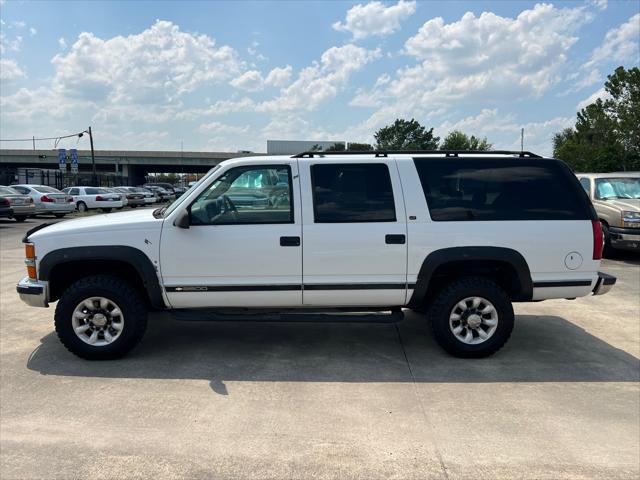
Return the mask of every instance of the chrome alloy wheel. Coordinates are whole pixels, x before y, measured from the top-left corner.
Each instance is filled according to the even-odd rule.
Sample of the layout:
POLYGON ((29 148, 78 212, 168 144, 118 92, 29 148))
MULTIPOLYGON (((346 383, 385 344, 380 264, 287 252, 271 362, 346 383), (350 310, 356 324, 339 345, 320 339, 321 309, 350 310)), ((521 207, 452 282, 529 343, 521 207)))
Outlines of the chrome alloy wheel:
POLYGON ((451 311, 449 319, 449 325, 452 332, 458 340, 466 344, 475 345, 483 343, 487 340, 495 333, 498 323, 498 314, 493 304, 484 298, 475 296, 476 297, 468 297, 458 302, 451 311))
POLYGON ((72 317, 72 326, 77 336, 84 342, 90 345, 99 347, 111 344, 118 339, 122 332, 124 325, 124 317, 119 307, 111 300, 104 297, 90 297, 79 303, 74 310, 72 317))

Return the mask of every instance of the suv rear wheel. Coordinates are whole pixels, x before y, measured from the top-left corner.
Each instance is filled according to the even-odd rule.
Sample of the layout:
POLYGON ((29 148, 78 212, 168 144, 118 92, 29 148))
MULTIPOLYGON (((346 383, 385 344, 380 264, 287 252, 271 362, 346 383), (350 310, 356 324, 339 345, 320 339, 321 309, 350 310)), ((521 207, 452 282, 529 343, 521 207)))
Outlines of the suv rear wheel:
POLYGON ((499 285, 490 279, 482 277, 467 277, 452 282, 443 288, 435 297, 428 313, 435 339, 441 347, 454 356, 466 358, 479 358, 491 355, 501 348, 510 337, 514 324, 514 313, 509 297, 499 285))
POLYGON ((120 278, 108 275, 97 275, 84 278, 73 283, 62 295, 56 307, 55 316, 55 328, 60 340, 68 350, 80 357, 91 360, 104 360, 122 357, 138 344, 146 330, 147 314, 145 303, 138 292, 129 284, 120 278))

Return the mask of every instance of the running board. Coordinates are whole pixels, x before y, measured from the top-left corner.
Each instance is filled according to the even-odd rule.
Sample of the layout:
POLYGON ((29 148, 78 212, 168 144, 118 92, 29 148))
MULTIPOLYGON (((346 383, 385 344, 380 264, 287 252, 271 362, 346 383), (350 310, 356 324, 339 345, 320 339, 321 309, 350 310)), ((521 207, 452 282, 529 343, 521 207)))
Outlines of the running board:
POLYGON ((174 309, 169 312, 174 320, 183 321, 204 321, 227 322, 243 321, 258 322, 319 322, 326 323, 396 323, 404 319, 404 313, 400 309, 383 312, 329 312, 325 313, 307 312, 303 310, 282 312, 266 312, 244 313, 224 312, 214 309, 174 309))

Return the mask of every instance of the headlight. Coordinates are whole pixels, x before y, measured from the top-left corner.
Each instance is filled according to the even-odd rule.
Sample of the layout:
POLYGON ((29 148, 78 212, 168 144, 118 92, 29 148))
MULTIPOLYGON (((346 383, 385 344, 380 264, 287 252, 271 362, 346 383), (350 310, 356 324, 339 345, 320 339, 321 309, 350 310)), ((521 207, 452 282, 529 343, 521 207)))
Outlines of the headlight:
POLYGON ((640 211, 621 211, 621 222, 623 228, 640 228, 640 211))

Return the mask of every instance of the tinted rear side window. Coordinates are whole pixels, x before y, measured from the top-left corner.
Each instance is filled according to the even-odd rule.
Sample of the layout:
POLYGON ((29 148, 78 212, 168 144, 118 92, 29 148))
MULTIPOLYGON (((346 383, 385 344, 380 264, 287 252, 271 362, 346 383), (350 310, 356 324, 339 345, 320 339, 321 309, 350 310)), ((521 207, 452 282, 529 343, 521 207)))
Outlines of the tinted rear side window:
POLYGON ((395 208, 391 183, 388 167, 384 164, 327 164, 311 166, 315 223, 379 222, 396 222, 395 208))
POLYGON ((545 220, 568 220, 591 219, 591 212, 586 197, 580 189, 577 179, 560 163, 552 160, 526 159, 450 159, 415 159, 415 163, 423 188, 432 220, 438 221, 545 220))

